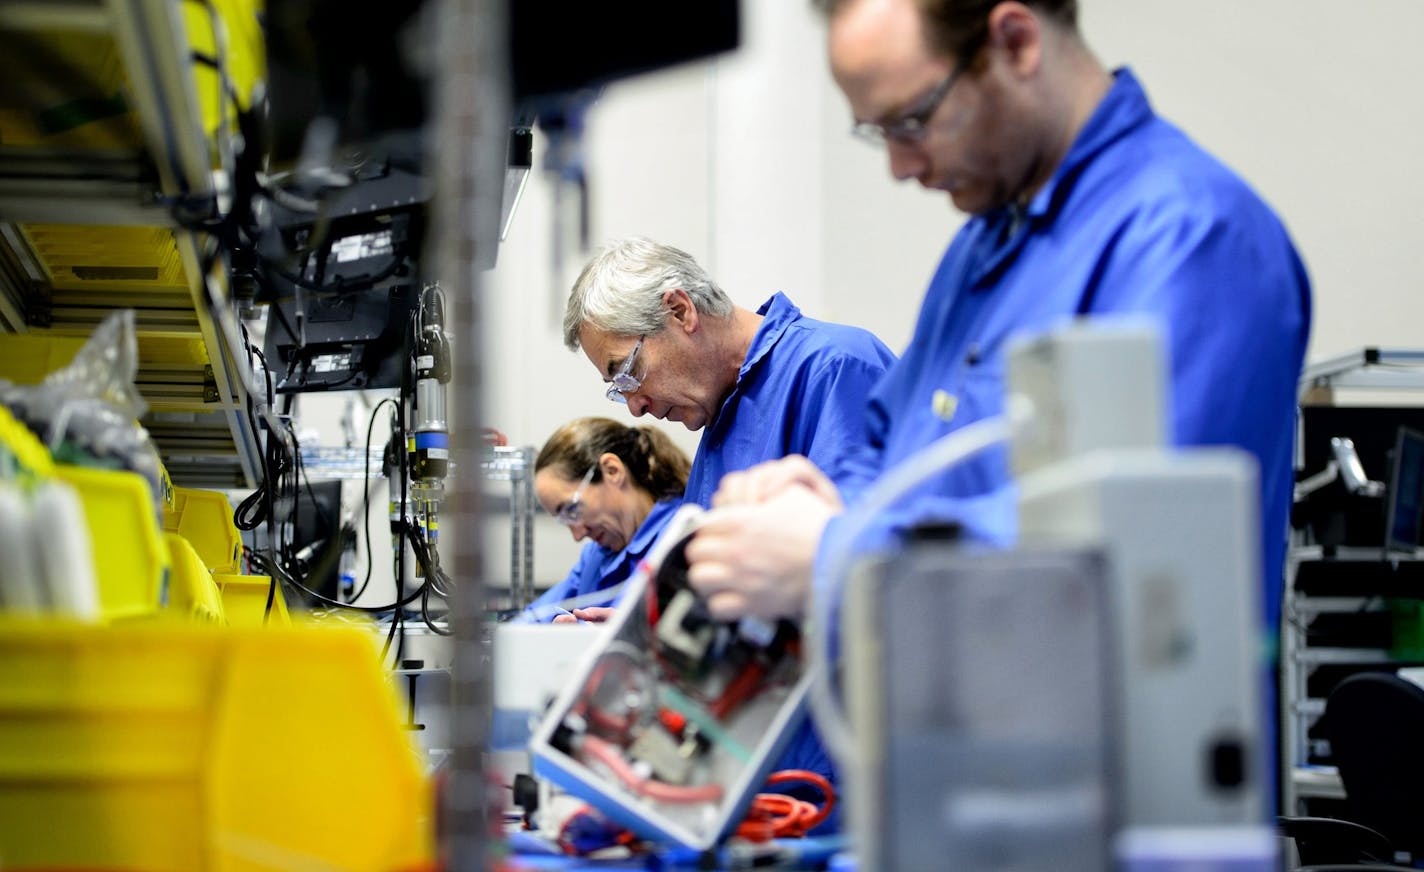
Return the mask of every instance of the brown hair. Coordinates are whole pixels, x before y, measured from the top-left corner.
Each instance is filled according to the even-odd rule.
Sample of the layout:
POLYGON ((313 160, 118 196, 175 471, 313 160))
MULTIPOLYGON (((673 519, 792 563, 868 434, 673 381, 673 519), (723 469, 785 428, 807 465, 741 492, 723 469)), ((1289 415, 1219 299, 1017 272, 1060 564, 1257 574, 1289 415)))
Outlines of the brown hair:
MULTIPOLYGON (((573 420, 555 431, 540 450, 535 463, 535 472, 551 467, 570 481, 581 479, 591 467, 596 469, 600 455, 610 452, 618 456, 628 470, 634 484, 658 500, 681 496, 685 490, 691 461, 662 430, 649 425, 630 427, 604 417, 586 417, 573 420)), ((596 471, 592 482, 601 480, 602 471, 596 471)))
MULTIPOLYGON (((988 18, 991 10, 1004 0, 914 0, 924 26, 925 41, 933 51, 961 62, 969 62, 984 44, 988 18)), ((1077 30, 1078 0, 1021 0, 1025 5, 1043 13, 1069 29, 1077 30)), ((832 17, 858 0, 813 0, 814 5, 828 17, 832 17)))

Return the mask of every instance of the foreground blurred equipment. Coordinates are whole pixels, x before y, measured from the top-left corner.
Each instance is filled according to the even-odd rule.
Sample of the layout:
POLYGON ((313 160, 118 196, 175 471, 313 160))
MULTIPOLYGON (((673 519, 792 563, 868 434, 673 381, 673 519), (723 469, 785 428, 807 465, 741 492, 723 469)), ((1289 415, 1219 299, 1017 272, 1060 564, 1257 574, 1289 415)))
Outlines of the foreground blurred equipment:
MULTIPOLYGON (((1233 450, 1167 450, 1164 443, 1163 364, 1156 331, 1143 324, 1070 326, 1016 346, 1009 359, 1010 408, 1028 409, 1011 440, 1021 534, 1015 551, 987 556, 929 540, 861 572, 845 610, 846 656, 857 752, 851 792, 865 868, 918 868, 931 857, 956 859, 976 868, 1094 869, 1120 862, 1125 868, 1274 869, 1275 838, 1265 821, 1267 797, 1254 591, 1259 590, 1254 473, 1249 461, 1233 450), (959 644, 915 644, 944 634, 948 620, 959 644), (900 585, 907 581, 921 592, 917 604, 900 585)), ((835 711, 818 704, 818 725, 835 711)))
POLYGON ((0 851, 9 869, 159 869, 201 872, 290 868, 386 871, 434 868, 431 789, 413 755, 389 685, 366 632, 331 628, 275 631, 158 626, 109 628, 0 618, 0 851))

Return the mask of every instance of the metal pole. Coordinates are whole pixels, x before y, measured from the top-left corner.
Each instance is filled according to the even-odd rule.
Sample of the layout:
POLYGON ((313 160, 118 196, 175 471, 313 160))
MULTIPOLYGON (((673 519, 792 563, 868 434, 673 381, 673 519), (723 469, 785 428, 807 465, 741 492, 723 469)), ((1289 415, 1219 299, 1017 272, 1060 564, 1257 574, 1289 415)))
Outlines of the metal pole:
POLYGON ((506 0, 442 0, 439 73, 436 91, 436 137, 430 150, 434 182, 434 219, 432 237, 438 276, 449 290, 447 320, 452 329, 451 435, 453 482, 445 541, 450 547, 454 584, 450 613, 455 645, 452 671, 451 762, 441 825, 447 870, 485 870, 496 807, 482 770, 489 731, 491 694, 484 613, 480 512, 483 339, 480 302, 483 278, 476 265, 488 246, 497 244, 509 112, 506 0))

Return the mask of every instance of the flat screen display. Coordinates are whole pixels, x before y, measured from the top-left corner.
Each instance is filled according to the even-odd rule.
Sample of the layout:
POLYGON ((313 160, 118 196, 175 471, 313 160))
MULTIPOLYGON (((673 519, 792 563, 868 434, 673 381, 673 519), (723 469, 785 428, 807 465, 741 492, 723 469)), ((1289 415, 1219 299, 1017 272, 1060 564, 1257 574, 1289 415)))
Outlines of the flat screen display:
POLYGON ((1424 434, 1407 427, 1400 427, 1397 435, 1387 498, 1386 531, 1386 550, 1413 554, 1418 544, 1421 519, 1424 514, 1424 434))

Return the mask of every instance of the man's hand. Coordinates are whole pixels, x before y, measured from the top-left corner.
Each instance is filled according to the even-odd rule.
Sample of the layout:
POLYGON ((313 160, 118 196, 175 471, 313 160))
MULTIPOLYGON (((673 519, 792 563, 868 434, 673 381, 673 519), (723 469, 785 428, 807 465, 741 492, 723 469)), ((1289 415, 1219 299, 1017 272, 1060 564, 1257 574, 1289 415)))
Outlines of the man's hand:
POLYGON ((615 609, 611 607, 591 607, 580 609, 574 609, 571 613, 556 615, 551 623, 560 624, 571 624, 580 622, 601 623, 610 619, 615 613, 615 609))
POLYGON ((804 456, 792 455, 784 458, 759 464, 743 471, 728 473, 720 481, 712 502, 714 508, 735 505, 764 503, 797 485, 806 488, 840 511, 843 507, 838 489, 823 472, 804 456))
POLYGON ((689 582, 707 601, 709 610, 717 620, 732 620, 748 615, 768 619, 800 616, 807 606, 817 545, 828 521, 842 509, 839 499, 830 500, 809 486, 783 483, 778 494, 755 503, 728 503, 710 511, 688 545, 689 582))

